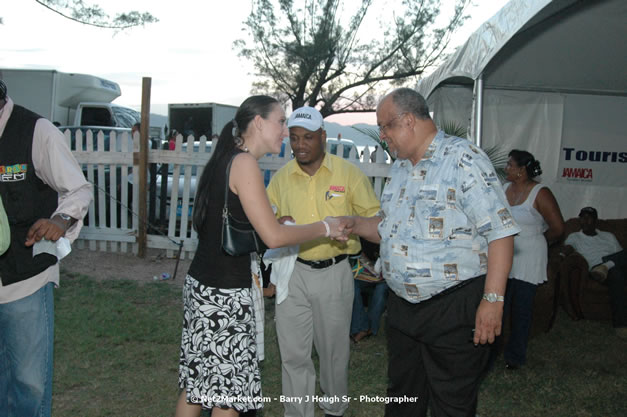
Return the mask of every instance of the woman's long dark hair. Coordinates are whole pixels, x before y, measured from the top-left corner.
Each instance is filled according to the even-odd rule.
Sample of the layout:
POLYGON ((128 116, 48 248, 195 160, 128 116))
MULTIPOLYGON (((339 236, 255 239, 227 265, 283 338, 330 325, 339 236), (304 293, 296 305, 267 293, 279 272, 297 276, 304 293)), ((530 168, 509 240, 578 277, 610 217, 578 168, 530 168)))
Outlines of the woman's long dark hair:
POLYGON ((219 162, 226 158, 230 158, 237 152, 238 146, 242 144, 241 134, 247 130, 251 121, 258 115, 266 119, 279 103, 274 97, 262 95, 248 97, 239 107, 233 120, 227 123, 222 130, 216 145, 211 157, 204 169, 197 186, 193 212, 193 224, 194 228, 197 232, 201 232, 205 223, 208 208, 210 200, 210 189, 212 181, 215 175, 216 168, 219 162))
POLYGON ((513 150, 507 155, 515 161, 517 165, 521 167, 525 167, 529 180, 537 176, 542 174, 542 169, 541 169, 539 161, 536 160, 532 154, 526 151, 520 150, 513 150))

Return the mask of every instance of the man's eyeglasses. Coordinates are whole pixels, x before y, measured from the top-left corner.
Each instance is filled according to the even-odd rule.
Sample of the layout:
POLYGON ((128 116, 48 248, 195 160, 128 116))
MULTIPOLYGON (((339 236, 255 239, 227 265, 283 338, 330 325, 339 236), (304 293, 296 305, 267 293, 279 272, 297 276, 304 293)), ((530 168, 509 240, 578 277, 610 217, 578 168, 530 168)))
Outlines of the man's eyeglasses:
POLYGON ((403 112, 398 114, 387 123, 379 126, 379 130, 380 134, 387 134, 387 130, 392 127, 396 120, 406 114, 406 112, 403 112))

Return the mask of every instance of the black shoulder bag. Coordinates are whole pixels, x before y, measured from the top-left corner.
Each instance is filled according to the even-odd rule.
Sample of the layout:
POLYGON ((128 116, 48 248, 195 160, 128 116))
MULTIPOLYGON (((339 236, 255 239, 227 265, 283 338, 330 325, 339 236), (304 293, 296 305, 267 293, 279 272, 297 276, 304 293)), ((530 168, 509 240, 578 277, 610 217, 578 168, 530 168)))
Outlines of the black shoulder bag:
POLYGON ((267 249, 265 244, 255 231, 252 225, 248 222, 238 220, 231 216, 228 210, 228 202, 229 180, 231 164, 235 155, 229 161, 226 171, 226 179, 224 199, 224 205, 222 215, 223 224, 222 225, 222 235, 221 239, 223 249, 228 255, 235 256, 240 256, 254 252, 261 253, 267 249))

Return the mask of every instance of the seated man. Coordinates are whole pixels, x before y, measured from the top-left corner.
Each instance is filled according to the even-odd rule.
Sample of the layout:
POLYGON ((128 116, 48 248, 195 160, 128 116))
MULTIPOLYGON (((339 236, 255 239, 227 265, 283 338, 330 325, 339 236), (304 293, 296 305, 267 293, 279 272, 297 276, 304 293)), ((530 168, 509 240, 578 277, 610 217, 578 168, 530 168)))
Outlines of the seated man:
POLYGON ((563 254, 567 255, 576 251, 586 259, 590 270, 590 277, 608 286, 611 308, 613 325, 618 336, 622 338, 627 338, 627 311, 625 290, 626 268, 625 254, 620 244, 612 233, 597 230, 596 225, 598 217, 597 210, 591 207, 584 207, 579 214, 582 230, 569 235, 565 242, 566 247, 563 254))
POLYGON ((367 337, 377 334, 379 329, 381 317, 385 308, 388 292, 388 287, 381 274, 381 270, 376 270, 374 263, 379 257, 379 245, 370 242, 364 239, 360 239, 362 246, 362 253, 358 260, 351 262, 355 279, 354 284, 355 291, 353 305, 351 322, 350 335, 351 340, 356 343, 367 337), (366 312, 362 292, 370 292, 366 312))
POLYGON ((352 314, 350 335, 352 342, 357 343, 367 337, 378 334, 381 317, 385 308, 388 291, 388 286, 383 278, 376 279, 368 274, 362 274, 356 276, 354 281, 355 291, 352 314), (369 291, 370 289, 372 292, 368 299, 368 308, 367 313, 364 305, 362 291, 369 291), (365 276, 368 278, 361 278, 365 276))

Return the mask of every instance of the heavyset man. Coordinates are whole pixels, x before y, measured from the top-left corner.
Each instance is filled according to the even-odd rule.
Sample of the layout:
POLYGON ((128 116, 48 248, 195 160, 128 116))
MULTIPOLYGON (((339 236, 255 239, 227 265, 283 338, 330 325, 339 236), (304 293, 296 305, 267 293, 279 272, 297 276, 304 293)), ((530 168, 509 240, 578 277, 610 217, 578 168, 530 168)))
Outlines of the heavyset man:
POLYGON ((370 218, 354 218, 353 232, 379 243, 384 276, 392 292, 388 300, 388 396, 406 401, 386 404, 386 417, 425 416, 430 406, 432 416, 475 416, 478 388, 489 357, 489 349, 482 345, 493 342, 500 333, 504 293, 513 255, 513 237, 519 230, 509 211, 507 201, 493 167, 485 154, 467 140, 449 136, 438 130, 431 119, 425 99, 414 90, 401 88, 383 97, 377 109, 377 120, 381 136, 397 159, 390 171, 390 179, 382 194, 380 215, 370 218))
POLYGON ((0 258, 0 415, 14 417, 51 416, 54 313, 52 288, 59 284, 59 268, 56 256, 49 253, 41 253, 33 257, 33 245, 44 239, 55 242, 63 236, 71 241, 77 237, 92 196, 92 189, 70 151, 61 132, 49 121, 14 103, 7 95, 4 83, 0 79, 0 192, 10 225, 11 243, 8 249, 0 258))
MULTIPOLYGON (((301 245, 288 286, 288 295, 284 301, 277 298, 276 315, 276 326, 282 364, 282 394, 295 401, 285 403, 285 416, 313 417, 315 402, 305 400, 314 396, 316 375, 312 359, 312 340, 320 359, 320 386, 324 396, 330 400, 317 402, 327 416, 342 416, 349 404, 342 400, 348 393, 349 332, 354 290, 353 278, 347 255, 360 253, 359 238, 353 237, 344 243, 324 238, 301 245)), ((358 167, 339 157, 325 153, 326 134, 321 114, 315 108, 303 107, 293 111, 288 121, 291 147, 295 157, 275 174, 267 189, 271 204, 276 208, 278 217, 283 221, 288 219, 298 224, 310 223, 331 216, 355 215, 372 216, 378 212, 379 204, 370 182, 358 167)))

